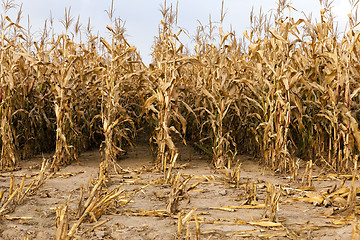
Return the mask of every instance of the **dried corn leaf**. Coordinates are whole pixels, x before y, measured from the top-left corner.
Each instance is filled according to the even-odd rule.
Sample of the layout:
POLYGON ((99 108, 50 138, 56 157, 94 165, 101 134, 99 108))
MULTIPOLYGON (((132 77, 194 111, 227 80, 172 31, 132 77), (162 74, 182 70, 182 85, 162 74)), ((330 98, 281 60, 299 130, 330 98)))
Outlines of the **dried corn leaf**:
POLYGON ((248 222, 248 224, 253 225, 264 227, 280 227, 283 225, 280 223, 265 221, 250 221, 252 222, 248 222))

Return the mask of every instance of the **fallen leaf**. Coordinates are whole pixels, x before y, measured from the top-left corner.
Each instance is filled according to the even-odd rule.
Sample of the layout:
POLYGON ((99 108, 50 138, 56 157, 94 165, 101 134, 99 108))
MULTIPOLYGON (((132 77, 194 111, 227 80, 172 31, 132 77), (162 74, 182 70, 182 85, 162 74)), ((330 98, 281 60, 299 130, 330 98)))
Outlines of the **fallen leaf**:
POLYGON ((283 225, 280 223, 265 221, 251 221, 253 222, 248 222, 248 224, 253 225, 265 227, 278 227, 283 225))

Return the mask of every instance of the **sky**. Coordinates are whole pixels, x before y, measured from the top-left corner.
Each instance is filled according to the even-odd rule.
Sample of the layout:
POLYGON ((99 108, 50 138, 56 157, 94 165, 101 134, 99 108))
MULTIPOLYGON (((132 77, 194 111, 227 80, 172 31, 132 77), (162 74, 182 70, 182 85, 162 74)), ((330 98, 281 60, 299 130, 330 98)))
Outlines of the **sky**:
MULTIPOLYGON (((26 26, 27 22, 27 16, 29 16, 33 32, 38 32, 42 29, 45 19, 48 19, 51 11, 54 21, 55 28, 57 33, 64 31, 59 21, 64 15, 64 9, 71 7, 71 14, 75 19, 80 15, 80 21, 85 27, 90 17, 94 32, 104 36, 107 34, 106 26, 110 24, 109 19, 105 10, 109 8, 111 4, 111 0, 23 0, 23 13, 22 26, 26 26)), ((158 31, 158 26, 161 19, 160 6, 165 1, 161 0, 114 0, 115 16, 121 18, 125 23, 126 32, 129 43, 137 47, 145 63, 151 62, 151 48, 158 31)), ((190 36, 194 35, 199 22, 206 25, 210 14, 213 22, 219 22, 221 10, 221 0, 179 0, 178 22, 178 26, 187 30, 190 36)), ((277 7, 277 0, 224 0, 224 6, 226 13, 225 20, 223 24, 224 30, 234 30, 238 36, 250 28, 250 22, 249 18, 252 7, 257 14, 260 8, 266 13, 277 7)), ((305 11, 306 14, 313 13, 313 19, 319 20, 320 4, 318 0, 292 0, 291 5, 298 11, 293 11, 294 17, 302 18, 305 11)), ((333 12, 339 22, 340 30, 344 30, 347 19, 347 14, 350 13, 350 5, 348 0, 334 0, 333 5, 333 12)), ((185 45, 191 45, 191 38, 185 37, 181 39, 185 45)), ((167 5, 171 4, 176 5, 177 0, 168 0, 167 5)), ((21 5, 21 1, 17 0, 14 2, 21 5)), ((14 15, 14 10, 10 15, 14 15)))

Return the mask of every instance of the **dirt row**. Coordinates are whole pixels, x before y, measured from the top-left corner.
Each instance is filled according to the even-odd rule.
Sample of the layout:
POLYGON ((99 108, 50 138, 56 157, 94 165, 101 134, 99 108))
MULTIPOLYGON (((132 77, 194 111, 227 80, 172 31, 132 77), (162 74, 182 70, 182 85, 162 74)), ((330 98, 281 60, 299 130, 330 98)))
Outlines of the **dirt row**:
MULTIPOLYGON (((98 219, 88 219, 81 224, 75 235, 75 239, 283 239, 351 239, 358 215, 357 210, 358 196, 353 206, 346 205, 347 194, 350 190, 351 176, 330 174, 326 175, 315 169, 312 173, 311 186, 301 181, 301 173, 295 181, 284 175, 279 175, 267 169, 249 156, 240 156, 241 167, 240 180, 237 184, 228 180, 230 171, 214 171, 207 157, 189 147, 182 147, 181 158, 174 169, 179 173, 179 181, 189 178, 184 189, 186 189, 178 199, 177 212, 171 215, 167 210, 169 199, 174 190, 172 185, 164 182, 161 174, 153 169, 153 158, 149 147, 145 145, 138 145, 125 157, 118 162, 125 171, 117 175, 112 173, 110 180, 104 184, 109 188, 121 187, 126 204, 109 207, 98 219), (274 206, 275 210, 270 210, 269 193, 269 186, 273 186, 279 199, 274 206), (275 220, 269 221, 271 211, 275 211, 275 220)), ((35 193, 29 196, 11 212, 6 213, 0 220, 0 239, 55 239, 57 210, 65 204, 70 195, 69 210, 69 220, 70 226, 75 220, 82 188, 86 199, 89 193, 89 183, 97 178, 100 160, 98 150, 82 154, 78 162, 63 168, 55 175, 47 180, 35 193)), ((28 181, 39 172, 42 156, 22 163, 21 169, 11 173, 0 173, 0 190, 8 191, 10 178, 14 174, 17 185, 25 175, 28 181)), ((359 183, 355 180, 355 187, 359 183)))

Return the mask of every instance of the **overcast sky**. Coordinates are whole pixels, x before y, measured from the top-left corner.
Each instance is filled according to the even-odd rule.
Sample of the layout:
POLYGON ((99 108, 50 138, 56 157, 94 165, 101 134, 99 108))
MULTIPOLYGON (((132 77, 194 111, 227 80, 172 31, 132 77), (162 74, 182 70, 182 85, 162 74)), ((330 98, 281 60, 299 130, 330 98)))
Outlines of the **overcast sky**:
MULTIPOLYGON (((43 27, 44 20, 48 18, 51 10, 58 31, 63 31, 60 27, 59 19, 63 18, 65 7, 71 7, 71 13, 76 19, 79 14, 82 23, 86 26, 89 16, 94 28, 94 33, 98 32, 103 36, 106 32, 106 27, 109 23, 107 15, 105 11, 111 4, 111 0, 23 0, 23 26, 28 14, 29 14, 33 32, 38 31, 43 27)), ((161 17, 159 10, 163 0, 114 0, 115 10, 115 16, 120 18, 126 21, 127 37, 129 42, 137 47, 146 63, 150 62, 150 53, 154 38, 157 33, 158 27, 161 17)), ((208 23, 210 13, 213 21, 219 21, 221 8, 221 0, 179 0, 179 8, 178 25, 183 28, 189 31, 190 35, 194 35, 199 20, 203 25, 208 23)), ((245 30, 249 29, 250 22, 249 18, 252 6, 257 14, 261 6, 265 12, 276 8, 276 0, 225 0, 225 9, 227 13, 224 24, 224 29, 230 30, 230 24, 239 36, 245 30)), ((319 15, 320 5, 318 0, 292 0, 292 6, 299 11, 297 16, 301 17, 301 11, 305 12, 306 14, 313 13, 313 18, 319 19, 319 15)), ((333 11, 340 23, 340 27, 344 28, 350 8, 348 0, 334 0, 333 11)), ((176 5, 176 0, 168 0, 168 6, 172 3, 176 5)), ((17 0, 16 3, 20 4, 22 2, 17 0)))

